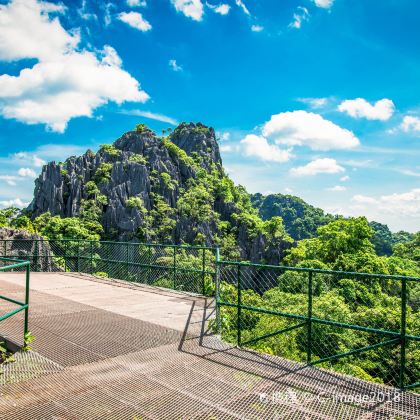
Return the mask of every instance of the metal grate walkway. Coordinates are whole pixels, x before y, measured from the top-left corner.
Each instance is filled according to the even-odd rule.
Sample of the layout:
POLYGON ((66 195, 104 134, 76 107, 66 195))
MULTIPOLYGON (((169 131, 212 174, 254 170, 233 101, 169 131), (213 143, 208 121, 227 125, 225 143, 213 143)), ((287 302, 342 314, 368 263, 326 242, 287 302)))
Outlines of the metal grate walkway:
MULTIPOLYGON (((37 338, 33 351, 18 355, 16 363, 8 365, 0 379, 0 419, 137 419, 388 419, 420 419, 420 394, 400 393, 396 390, 320 369, 310 368, 276 357, 260 354, 226 345, 208 332, 208 322, 214 315, 213 301, 206 299, 119 281, 100 280, 74 274, 51 274, 33 273, 31 279, 30 329, 37 338)), ((22 293, 21 274, 0 276, 0 288, 17 297, 22 293)), ((21 334, 21 319, 12 317, 3 323, 1 333, 17 339, 21 334)), ((1 303, 0 313, 10 308, 1 303)))

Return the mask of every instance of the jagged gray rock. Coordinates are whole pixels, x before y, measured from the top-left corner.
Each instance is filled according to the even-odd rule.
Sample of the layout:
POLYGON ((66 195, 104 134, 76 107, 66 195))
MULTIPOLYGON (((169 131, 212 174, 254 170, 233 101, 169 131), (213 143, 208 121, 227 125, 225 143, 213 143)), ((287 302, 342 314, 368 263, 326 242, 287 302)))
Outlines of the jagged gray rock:
MULTIPOLYGON (((31 268, 32 271, 41 271, 45 272, 58 271, 64 271, 53 261, 53 254, 49 242, 38 235, 30 233, 24 230, 20 230, 11 228, 1 227, 0 230, 0 256, 32 261, 31 268)), ((9 263, 3 263, 6 265, 9 263)))
MULTIPOLYGON (((220 229, 214 219, 204 220, 196 220, 181 214, 177 210, 177 204, 184 191, 191 187, 191 179, 196 179, 199 171, 216 171, 222 179, 224 175, 219 149, 214 130, 199 123, 181 123, 170 136, 170 140, 157 137, 152 131, 146 128, 136 131, 127 132, 114 142, 112 147, 103 147, 95 154, 90 151, 79 157, 70 157, 63 165, 53 162, 46 164, 36 182, 34 198, 29 208, 34 218, 46 212, 63 217, 78 217, 83 211, 83 203, 90 199, 87 183, 93 180, 97 185, 101 195, 106 197, 106 204, 101 205, 101 222, 106 239, 139 240, 138 231, 147 225, 151 213, 161 201, 168 207, 162 211, 173 211, 174 226, 167 226, 170 233, 170 241, 174 243, 194 243, 199 234, 209 246, 214 246, 221 234, 220 229), (128 199, 141 199, 142 207, 128 205, 128 199), (108 172, 104 181, 100 176, 101 172, 108 172)), ((229 222, 236 234, 241 257, 255 262, 265 258, 267 262, 275 263, 283 254, 283 245, 270 250, 267 254, 268 243, 264 235, 250 236, 249 229, 237 216, 241 211, 237 204, 217 198, 213 204, 213 210, 219 214, 220 220, 229 222)), ((148 229, 142 240, 160 240, 151 234, 152 229, 148 229)))

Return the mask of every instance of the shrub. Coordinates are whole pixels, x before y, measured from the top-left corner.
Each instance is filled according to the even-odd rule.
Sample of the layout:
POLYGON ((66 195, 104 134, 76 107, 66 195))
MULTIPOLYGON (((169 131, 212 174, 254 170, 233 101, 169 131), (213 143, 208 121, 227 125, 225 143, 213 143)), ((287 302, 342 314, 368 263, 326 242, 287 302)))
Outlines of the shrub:
POLYGON ((106 183, 110 178, 111 177, 112 165, 111 163, 101 163, 95 172, 94 179, 97 184, 102 183, 106 183))
POLYGON ((128 159, 129 162, 132 162, 141 164, 145 165, 147 164, 147 160, 143 155, 137 154, 132 154, 128 159))
POLYGON ((144 206, 143 201, 141 197, 131 197, 127 199, 125 203, 128 209, 129 208, 135 208, 142 211, 146 211, 146 210, 144 206))
POLYGON ((100 151, 107 153, 108 155, 112 157, 116 157, 120 156, 121 152, 121 151, 116 148, 112 145, 104 144, 100 146, 100 151))

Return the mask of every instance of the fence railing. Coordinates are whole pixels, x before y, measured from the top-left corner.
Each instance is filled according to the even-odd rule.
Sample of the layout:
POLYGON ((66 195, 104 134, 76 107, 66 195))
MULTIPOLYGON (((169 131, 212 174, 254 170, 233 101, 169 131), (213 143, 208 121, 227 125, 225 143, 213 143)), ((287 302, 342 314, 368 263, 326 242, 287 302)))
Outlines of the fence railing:
POLYGON ((312 365, 318 365, 361 378, 406 389, 419 388, 420 366, 420 278, 410 277, 264 265, 225 261, 219 261, 218 266, 218 278, 216 295, 219 312, 217 322, 219 331, 224 339, 240 346, 248 347, 312 365))
MULTIPOLYGON (((26 336, 28 332, 29 299, 30 275, 30 265, 29 261, 26 261, 12 258, 0 257, 0 272, 4 272, 18 270, 25 270, 25 282, 24 301, 1 294, 0 297, 0 301, 6 302, 11 305, 6 305, 4 312, 0 310, 0 322, 5 320, 22 311, 24 311, 24 320, 23 343, 25 343, 26 336)), ((0 337, 2 332, 0 323, 0 337)), ((2 337, 6 339, 10 337, 2 337)))
POLYGON ((13 240, 0 240, 0 257, 30 260, 23 265, 13 266, 12 270, 80 272, 217 297, 215 326, 226 341, 293 360, 323 367, 368 380, 408 389, 420 388, 420 278, 253 264, 220 260, 219 249, 199 246, 150 244, 127 242, 72 240, 13 240))
POLYGON ((69 239, 54 240, 42 239, 15 239, 0 241, 0 256, 14 258, 26 259, 30 261, 31 272, 50 272, 55 271, 84 273, 158 286, 187 292, 203 294, 214 294, 215 256, 213 248, 198 246, 152 244, 128 242, 96 241, 69 239))

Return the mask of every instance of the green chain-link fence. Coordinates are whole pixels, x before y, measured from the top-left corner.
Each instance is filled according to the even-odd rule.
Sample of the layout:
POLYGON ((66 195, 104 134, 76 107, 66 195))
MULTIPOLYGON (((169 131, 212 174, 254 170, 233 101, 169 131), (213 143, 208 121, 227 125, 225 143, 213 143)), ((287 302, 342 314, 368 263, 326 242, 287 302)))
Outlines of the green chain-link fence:
POLYGON ((219 308, 218 327, 223 338, 231 343, 305 363, 331 369, 363 379, 408 389, 419 388, 420 364, 420 278, 285 267, 221 261, 219 267, 217 294, 219 308))
MULTIPOLYGON (((29 298, 30 266, 30 262, 13 258, 0 257, 0 272, 5 272, 17 270, 25 272, 25 287, 23 292, 23 296, 16 296, 16 292, 14 290, 9 294, 5 291, 1 290, 0 295, 0 322, 8 319, 24 310, 24 318, 23 323, 24 327, 22 344, 25 344, 26 335, 28 332, 29 298)), ((4 338, 6 337, 0 337, 0 343, 4 338)))
POLYGON ((15 239, 0 241, 0 256, 12 258, 26 259, 30 261, 31 271, 36 272, 77 272, 130 281, 182 291, 207 295, 214 295, 215 285, 214 279, 215 269, 215 258, 214 249, 208 247, 175 245, 146 244, 140 243, 78 240, 15 239))
MULTIPOLYGON (((408 389, 420 389, 420 278, 262 265, 238 262, 220 261, 219 249, 198 246, 170 245, 78 240, 13 240, 0 240, 0 257, 28 259, 32 271, 80 272, 212 296, 216 295, 217 308, 215 326, 226 341, 245 347, 305 363, 331 369, 363 379, 408 389)), ((15 270, 26 269, 17 266, 15 270)))

